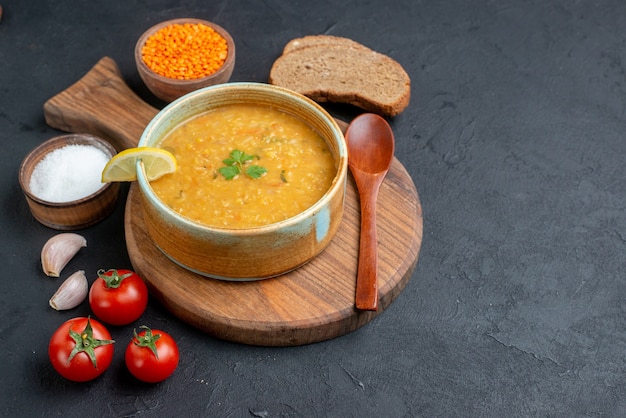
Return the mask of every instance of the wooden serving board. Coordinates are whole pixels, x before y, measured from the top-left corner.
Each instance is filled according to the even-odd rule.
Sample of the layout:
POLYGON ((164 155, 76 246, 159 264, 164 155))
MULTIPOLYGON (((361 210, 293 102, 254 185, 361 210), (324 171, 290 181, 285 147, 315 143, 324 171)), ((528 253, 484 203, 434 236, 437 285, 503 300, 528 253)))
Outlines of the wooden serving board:
MULTIPOLYGON (((148 236, 145 226, 138 187, 132 184, 127 199, 125 213, 125 229, 128 253, 134 268, 146 281, 153 296, 180 319, 217 338, 253 345, 272 346, 293 346, 323 341, 346 334, 366 324, 386 309, 402 291, 410 279, 417 262, 421 245, 423 224, 421 204, 413 181, 401 163, 395 159, 380 189, 378 204, 379 274, 379 306, 377 311, 359 311, 354 306, 360 218, 358 194, 352 176, 348 177, 344 215, 341 226, 331 243, 321 254, 299 269, 275 278, 250 282, 229 282, 206 278, 183 269, 161 253, 148 236)), ((47 122, 53 127, 72 132, 86 132, 106 137, 119 149, 135 146, 145 126, 158 111, 139 99, 124 83, 114 61, 105 57, 77 83, 45 103, 44 110, 47 122)), ((344 130, 347 124, 339 122, 344 130)))
POLYGON ((248 344, 270 346, 285 346, 306 344, 330 339, 354 330, 367 323, 391 304, 408 283, 417 261, 422 237, 422 218, 421 208, 413 182, 403 166, 395 159, 380 190, 378 205, 379 270, 379 306, 377 311, 359 311, 354 308, 359 235, 359 200, 353 180, 349 178, 345 204, 344 219, 335 237, 323 252, 307 264, 287 274, 269 279, 251 282, 230 282, 206 278, 183 269, 163 255, 150 239, 145 228, 138 188, 133 184, 127 202, 125 224, 127 246, 134 268, 150 285, 152 292, 171 312, 184 321, 218 338, 248 344))

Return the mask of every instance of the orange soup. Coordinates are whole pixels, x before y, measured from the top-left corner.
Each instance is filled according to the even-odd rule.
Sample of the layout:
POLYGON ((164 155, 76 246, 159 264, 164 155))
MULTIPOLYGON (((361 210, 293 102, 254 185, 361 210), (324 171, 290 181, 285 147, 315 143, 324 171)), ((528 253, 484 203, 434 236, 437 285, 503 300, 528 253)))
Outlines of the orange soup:
POLYGON ((151 182, 152 188, 163 202, 184 217, 208 226, 230 228, 243 228, 263 226, 285 220, 309 208, 322 197, 329 188, 336 173, 335 160, 326 142, 314 129, 293 116, 266 106, 237 104, 225 106, 209 111, 181 124, 165 137, 160 146, 174 154, 178 163, 178 171, 151 182))

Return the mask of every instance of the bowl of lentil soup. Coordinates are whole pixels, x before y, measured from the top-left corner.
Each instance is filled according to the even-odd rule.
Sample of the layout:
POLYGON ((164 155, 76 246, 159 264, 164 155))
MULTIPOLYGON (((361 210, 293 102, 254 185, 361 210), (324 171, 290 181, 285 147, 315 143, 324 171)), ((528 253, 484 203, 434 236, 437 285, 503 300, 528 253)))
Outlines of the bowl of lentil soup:
POLYGON ((219 25, 202 19, 182 18, 162 22, 151 27, 138 39, 135 48, 135 61, 139 75, 152 93, 164 102, 170 102, 192 91, 209 86, 228 82, 232 74, 235 63, 235 44, 229 33, 219 25))
POLYGON ((114 210, 119 194, 120 183, 101 183, 101 173, 108 160, 116 154, 115 148, 105 140, 88 134, 67 134, 48 139, 29 152, 22 161, 19 172, 19 183, 33 217, 45 226, 59 230, 77 230, 93 225, 107 217, 114 210))
POLYGON ((299 267, 315 257, 329 244, 341 223, 347 175, 347 148, 342 132, 334 119, 315 102, 288 89, 261 83, 230 83, 205 88, 188 94, 165 107, 148 125, 138 145, 163 147, 174 154, 178 162, 178 171, 149 183, 139 163, 137 167, 137 176, 147 232, 156 246, 174 262, 189 270, 204 276, 233 281, 259 280, 281 275, 299 267))

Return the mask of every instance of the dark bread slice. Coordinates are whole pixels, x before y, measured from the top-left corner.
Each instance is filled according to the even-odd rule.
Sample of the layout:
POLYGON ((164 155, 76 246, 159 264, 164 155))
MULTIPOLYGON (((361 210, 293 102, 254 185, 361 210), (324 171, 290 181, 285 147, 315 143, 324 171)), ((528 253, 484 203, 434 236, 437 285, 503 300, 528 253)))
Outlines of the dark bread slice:
POLYGON ((285 46, 282 53, 286 54, 295 50, 311 46, 330 45, 342 45, 348 47, 353 47, 357 48, 360 47, 368 49, 367 47, 353 40, 348 38, 330 35, 308 35, 303 37, 294 39, 288 42, 285 46))
POLYGON ((335 102, 352 104, 367 111, 387 116, 395 116, 408 106, 410 98, 410 78, 399 63, 387 56, 374 51, 360 44, 353 46, 343 41, 337 44, 324 42, 314 45, 293 48, 287 53, 280 56, 274 63, 270 72, 269 83, 291 89, 319 102, 335 102))

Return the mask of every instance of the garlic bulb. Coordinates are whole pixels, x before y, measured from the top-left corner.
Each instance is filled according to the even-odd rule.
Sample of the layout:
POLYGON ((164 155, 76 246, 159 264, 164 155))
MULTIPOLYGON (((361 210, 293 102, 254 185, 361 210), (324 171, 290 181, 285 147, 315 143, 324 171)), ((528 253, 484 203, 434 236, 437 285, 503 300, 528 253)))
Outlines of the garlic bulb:
POLYGON ((41 251, 41 261, 44 273, 48 276, 53 277, 59 277, 62 270, 67 264, 78 252, 82 247, 86 247, 87 243, 85 238, 78 234, 72 233, 62 233, 54 236, 47 241, 41 251))
POLYGON ((61 285, 51 298, 49 303, 52 308, 56 310, 65 310, 74 308, 84 301, 88 293, 88 282, 83 270, 79 270, 68 277, 61 285))

